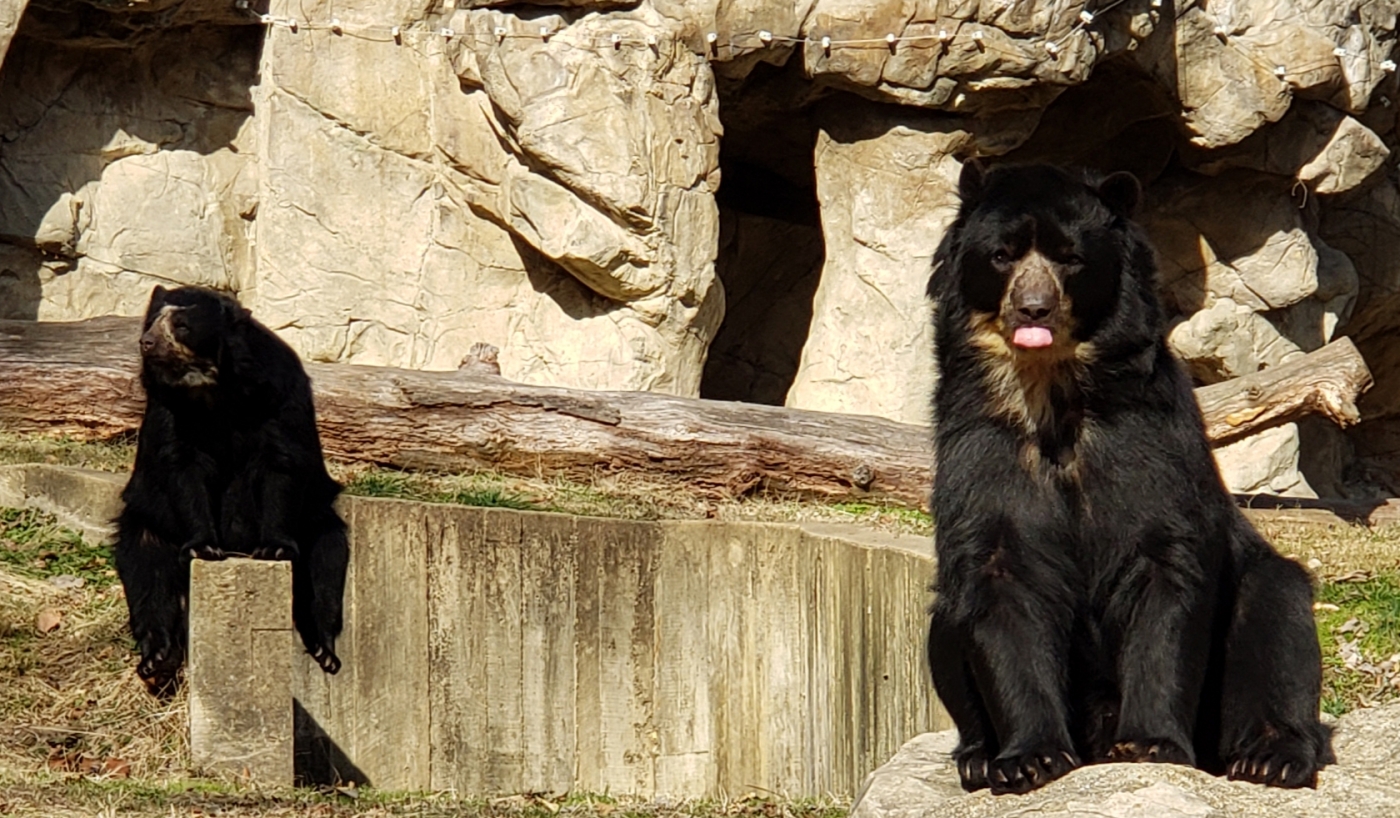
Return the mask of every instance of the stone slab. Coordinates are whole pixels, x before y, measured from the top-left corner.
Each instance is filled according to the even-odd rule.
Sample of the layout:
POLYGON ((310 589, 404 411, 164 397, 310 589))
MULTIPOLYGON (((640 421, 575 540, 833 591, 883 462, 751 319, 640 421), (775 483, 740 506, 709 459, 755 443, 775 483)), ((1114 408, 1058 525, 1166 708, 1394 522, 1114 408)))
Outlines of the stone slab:
POLYGON ((291 613, 291 563, 234 558, 216 562, 200 560, 192 561, 189 606, 189 653, 185 676, 189 694, 191 755, 196 768, 231 775, 240 780, 263 786, 290 786, 293 782, 292 658, 295 641, 291 613))

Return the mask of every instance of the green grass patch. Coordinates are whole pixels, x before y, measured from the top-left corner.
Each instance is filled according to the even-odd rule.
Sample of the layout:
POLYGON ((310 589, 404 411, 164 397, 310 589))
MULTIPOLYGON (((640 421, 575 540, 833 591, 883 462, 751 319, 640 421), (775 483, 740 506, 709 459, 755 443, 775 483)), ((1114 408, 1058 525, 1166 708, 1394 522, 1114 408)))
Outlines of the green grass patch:
POLYGON ((1316 619, 1323 656, 1324 674, 1323 710, 1335 716, 1361 706, 1369 706, 1400 699, 1400 573, 1388 572, 1351 581, 1324 582, 1318 586, 1316 619))
POLYGON ((360 496, 399 499, 483 507, 491 507, 521 510, 555 510, 548 505, 495 485, 458 485, 462 481, 471 478, 433 478, 426 475, 375 469, 357 472, 346 482, 345 493, 360 496))
POLYGON ((931 515, 924 511, 893 502, 884 503, 851 501, 829 504, 832 510, 846 514, 853 518, 852 522, 863 522, 881 520, 893 521, 913 532, 932 534, 933 522, 931 515))
POLYGON ((506 493, 500 489, 467 489, 443 493, 440 502, 482 507, 491 507, 521 510, 541 510, 541 505, 523 497, 506 493))
POLYGON ((117 582, 110 546, 89 544, 76 532, 59 525, 53 515, 33 509, 0 509, 0 565, 20 576, 44 580, 60 576, 75 576, 97 587, 105 587, 117 582))

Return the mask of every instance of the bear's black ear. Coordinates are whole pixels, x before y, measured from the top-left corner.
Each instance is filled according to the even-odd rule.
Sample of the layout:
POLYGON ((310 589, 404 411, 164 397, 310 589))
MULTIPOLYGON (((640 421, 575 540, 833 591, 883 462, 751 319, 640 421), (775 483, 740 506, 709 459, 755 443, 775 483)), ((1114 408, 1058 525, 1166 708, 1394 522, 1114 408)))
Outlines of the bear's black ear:
POLYGON ((1099 184, 1097 192, 1102 201, 1115 215, 1125 218, 1132 218, 1141 197, 1141 187, 1139 182, 1131 172, 1122 171, 1111 174, 1099 184))
POLYGON ((964 212, 972 210, 981 201, 985 181, 986 169, 977 158, 969 158, 963 165, 959 180, 959 195, 964 212))
POLYGON ((149 327, 153 317, 159 312, 161 308, 165 305, 168 292, 162 285, 156 285, 153 290, 147 308, 144 321, 144 325, 149 327))
POLYGON ((221 298, 223 317, 227 326, 232 326, 251 319, 251 314, 249 310, 243 306, 230 296, 221 298))

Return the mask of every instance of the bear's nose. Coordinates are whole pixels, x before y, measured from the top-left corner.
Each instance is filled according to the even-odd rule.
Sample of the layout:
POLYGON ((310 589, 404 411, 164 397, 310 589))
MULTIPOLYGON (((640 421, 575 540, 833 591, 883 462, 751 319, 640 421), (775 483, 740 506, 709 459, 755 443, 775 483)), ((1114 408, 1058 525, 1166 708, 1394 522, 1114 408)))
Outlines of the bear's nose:
POLYGON ((1044 288, 1019 293, 1015 303, 1016 311, 1023 319, 1031 321, 1038 321, 1048 317, 1058 303, 1053 291, 1044 288))
POLYGON ((155 348, 156 344, 155 339, 148 334, 143 334, 139 341, 139 345, 141 353, 149 353, 155 348))

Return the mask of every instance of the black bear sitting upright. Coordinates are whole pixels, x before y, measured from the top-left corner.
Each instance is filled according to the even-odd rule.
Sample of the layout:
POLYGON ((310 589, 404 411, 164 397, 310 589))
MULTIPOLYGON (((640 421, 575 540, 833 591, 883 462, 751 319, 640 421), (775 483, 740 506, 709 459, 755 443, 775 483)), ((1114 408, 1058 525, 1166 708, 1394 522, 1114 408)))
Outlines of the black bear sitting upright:
POLYGON ((326 672, 336 673, 341 665, 333 646, 340 629, 348 550, 345 525, 332 507, 341 487, 325 472, 309 381, 295 352, 230 297, 197 286, 167 290, 158 286, 151 297, 140 342, 143 384, 147 398, 133 473, 123 492, 114 562, 126 592, 131 629, 141 655, 138 674, 154 694, 170 690, 185 656, 189 559, 221 559, 230 554, 293 561, 293 618, 306 648, 326 672))
POLYGON ((936 689, 960 731, 955 759, 964 788, 1006 793, 1036 788, 1087 762, 1156 761, 1193 765, 1235 779, 1286 787, 1314 785, 1318 769, 1331 760, 1330 733, 1319 721, 1320 659, 1307 572, 1275 552, 1238 511, 1219 478, 1188 379, 1167 348, 1152 248, 1131 217, 1141 191, 1132 175, 1079 176, 1048 166, 982 168, 970 161, 960 177, 961 209, 935 258, 936 347, 940 376, 935 392, 936 472, 933 501, 939 569, 927 651, 936 689))

